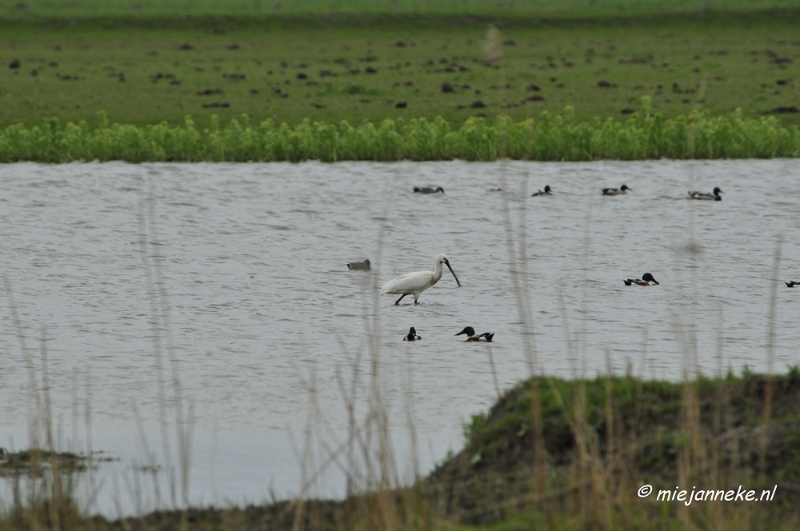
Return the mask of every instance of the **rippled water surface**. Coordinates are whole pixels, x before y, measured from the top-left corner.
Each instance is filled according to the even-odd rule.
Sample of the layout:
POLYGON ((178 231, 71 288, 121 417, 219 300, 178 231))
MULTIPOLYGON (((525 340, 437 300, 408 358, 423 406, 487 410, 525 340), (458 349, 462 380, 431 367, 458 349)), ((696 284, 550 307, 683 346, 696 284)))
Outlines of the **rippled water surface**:
MULTIPOLYGON (((54 424, 62 447, 101 449, 121 459, 99 472, 104 485, 95 508, 113 513, 113 498, 132 508, 131 478, 146 459, 145 443, 165 468, 159 424, 159 373, 150 321, 151 303, 163 308, 157 291, 149 297, 144 264, 163 259, 163 283, 171 319, 175 364, 164 355, 164 399, 170 447, 176 445, 173 370, 177 366, 185 406, 194 405, 190 498, 195 503, 257 501, 298 492, 302 472, 299 464, 310 416, 311 433, 332 448, 344 439, 348 420, 341 392, 356 379, 360 414, 364 412, 375 359, 402 470, 410 468, 409 410, 413 416, 422 473, 462 445, 461 424, 490 405, 496 393, 490 366, 491 353, 501 389, 530 374, 523 348, 523 332, 532 332, 539 366, 548 374, 564 377, 628 370, 645 377, 680 378, 695 343, 698 367, 706 374, 728 369, 766 371, 771 287, 777 237, 784 235, 778 280, 799 280, 800 166, 794 159, 775 161, 535 163, 143 164, 3 165, 0 169, 0 273, 7 278, 22 328, 15 327, 6 294, 0 300, 0 446, 25 447, 34 413, 29 362, 41 386, 42 345, 46 345, 54 424), (447 270, 439 284, 420 296, 420 305, 392 305, 397 296, 381 295, 373 306, 374 287, 404 272, 431 269, 433 254, 445 252, 464 287, 459 289, 447 270), (523 327, 514 299, 503 212, 508 212, 517 246, 524 231, 533 328, 523 327), (149 182, 154 186, 155 235, 149 238, 147 261, 140 251, 139 220, 149 182), (490 351, 487 344, 467 344, 453 335, 467 325, 497 334, 490 351), (722 202, 687 201, 687 188, 709 191, 716 185, 725 190, 722 202), (621 279, 640 276, 650 271, 662 285, 650 288, 625 287, 621 279), (625 183, 634 190, 625 196, 601 197, 599 188, 625 183), (446 194, 414 195, 413 185, 442 185, 446 194), (370 258, 373 272, 348 272, 346 263, 370 258), (424 339, 416 344, 400 341, 411 325, 424 339), (368 347, 368 328, 378 334, 379 358, 368 347), (552 197, 529 197, 547 183, 556 191, 552 197), (487 192, 506 177, 505 192, 487 192), (32 355, 23 355, 20 334, 32 355)), ((798 362, 800 291, 779 283, 776 305, 775 367, 779 372, 798 362)), ((341 496, 345 481, 335 465, 311 493, 341 496)), ((325 448, 314 445, 316 464, 325 460, 325 448)))

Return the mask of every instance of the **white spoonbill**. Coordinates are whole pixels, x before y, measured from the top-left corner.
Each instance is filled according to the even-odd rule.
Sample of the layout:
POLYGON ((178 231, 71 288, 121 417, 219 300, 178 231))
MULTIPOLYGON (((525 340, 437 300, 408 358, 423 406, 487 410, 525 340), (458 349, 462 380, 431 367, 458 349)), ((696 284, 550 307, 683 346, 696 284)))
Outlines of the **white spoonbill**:
POLYGON ((449 263, 447 257, 443 254, 437 254, 434 258, 434 271, 422 271, 407 273, 385 283, 382 288, 382 293, 395 294, 401 294, 401 297, 394 303, 398 306, 400 302, 406 295, 413 294, 415 303, 418 304, 418 298, 421 293, 434 285, 441 279, 442 273, 442 264, 446 264, 448 268, 453 275, 459 288, 461 284, 449 263))

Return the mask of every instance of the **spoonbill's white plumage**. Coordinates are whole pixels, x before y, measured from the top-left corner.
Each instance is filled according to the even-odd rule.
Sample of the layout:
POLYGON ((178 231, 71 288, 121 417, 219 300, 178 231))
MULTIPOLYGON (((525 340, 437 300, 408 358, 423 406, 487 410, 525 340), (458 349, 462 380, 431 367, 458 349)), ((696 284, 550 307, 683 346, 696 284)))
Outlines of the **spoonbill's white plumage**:
POLYGON ((460 288, 461 284, 449 263, 447 257, 443 254, 437 254, 434 258, 434 271, 421 271, 408 273, 387 282, 382 287, 382 292, 389 294, 400 294, 401 296, 395 303, 396 306, 407 295, 413 295, 415 304, 418 304, 418 298, 421 293, 434 285, 441 279, 442 273, 442 264, 446 265, 453 275, 460 288))

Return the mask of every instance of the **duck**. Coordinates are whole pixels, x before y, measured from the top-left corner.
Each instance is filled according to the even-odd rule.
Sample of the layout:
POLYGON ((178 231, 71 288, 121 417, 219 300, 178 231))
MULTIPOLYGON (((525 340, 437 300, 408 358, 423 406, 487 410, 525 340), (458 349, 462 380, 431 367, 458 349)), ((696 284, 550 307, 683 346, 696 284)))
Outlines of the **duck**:
POLYGON ((697 191, 688 191, 688 194, 691 199, 704 200, 712 200, 721 201, 722 198, 720 194, 724 192, 718 187, 713 188, 713 193, 708 193, 697 191))
POLYGON ((467 336, 466 342, 472 342, 479 341, 492 342, 493 336, 496 334, 493 332, 489 333, 489 332, 481 334, 476 336, 474 328, 467 326, 460 332, 454 335, 456 336, 464 334, 468 335, 467 336))
POLYGON ((625 285, 629 286, 634 284, 642 286, 660 285, 650 273, 645 273, 641 279, 623 279, 625 285))
POLYGON ((544 189, 545 190, 539 190, 531 195, 533 197, 547 195, 552 195, 552 191, 550 186, 546 185, 544 189))
POLYGON ((602 188, 602 195, 606 195, 611 196, 625 194, 629 190, 633 190, 626 185, 627 184, 622 184, 620 188, 602 188))
POLYGON ((407 335, 403 337, 403 341, 417 341, 422 339, 421 336, 416 335, 416 332, 415 327, 411 327, 408 334, 407 335))
POLYGON ((792 288, 798 285, 800 285, 800 282, 790 281, 789 282, 785 282, 787 286, 787 287, 792 288))
POLYGON ((370 261, 367 259, 362 262, 355 262, 347 263, 348 270, 363 270, 370 271, 371 267, 370 261))
POLYGON ((629 190, 633 190, 625 184, 621 184, 620 188, 602 188, 602 195, 607 195, 611 196, 625 194, 629 190))
POLYGON ((444 193, 444 189, 440 186, 425 186, 421 187, 415 186, 413 189, 414 193, 431 194, 439 192, 444 193))

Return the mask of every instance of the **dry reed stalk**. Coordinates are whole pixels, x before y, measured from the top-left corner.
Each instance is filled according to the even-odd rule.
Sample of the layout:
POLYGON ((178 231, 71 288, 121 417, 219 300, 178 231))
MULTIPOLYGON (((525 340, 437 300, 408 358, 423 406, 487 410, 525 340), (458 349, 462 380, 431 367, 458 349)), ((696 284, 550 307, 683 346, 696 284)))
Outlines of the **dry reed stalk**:
POLYGON ((144 427, 139 414, 138 408, 133 402, 131 406, 133 410, 140 442, 147 465, 147 471, 151 477, 153 482, 153 490, 156 501, 160 500, 160 485, 158 479, 158 465, 156 459, 155 453, 151 451, 146 435, 144 427))
POLYGON ((176 428, 176 434, 180 463, 181 487, 184 507, 189 507, 189 486, 190 462, 191 455, 193 403, 189 403, 189 421, 187 425, 184 416, 182 390, 179 374, 179 365, 177 360, 171 316, 171 310, 163 274, 163 255, 157 251, 159 245, 157 216, 156 211, 156 194, 154 177, 150 176, 148 180, 148 188, 147 192, 149 241, 153 252, 153 260, 152 265, 158 297, 158 302, 163 333, 166 344, 166 350, 169 357, 175 406, 176 428))
MULTIPOLYGON (((159 423, 161 430, 162 449, 166 467, 165 472, 169 481, 170 497, 173 508, 177 508, 176 489, 175 485, 166 410, 166 395, 163 368, 162 338, 159 327, 159 317, 155 292, 155 284, 153 268, 150 262, 148 236, 146 221, 145 204, 149 199, 142 194, 138 199, 137 219, 138 233, 137 238, 145 279, 146 292, 149 305, 149 313, 155 365, 159 423)), ((156 503, 160 504, 161 500, 157 498, 156 503)))
MULTIPOLYGON (((155 183, 151 177, 139 195, 137 206, 137 240, 144 273, 149 310, 149 321, 152 332, 156 377, 159 422, 165 463, 165 471, 168 481, 172 508, 181 511, 180 529, 186 529, 188 525, 189 494, 192 440, 194 417, 194 402, 189 401, 188 411, 184 412, 184 405, 170 312, 170 307, 163 274, 163 256, 154 249, 160 244, 158 238, 155 183), (169 361, 173 398, 171 402, 174 408, 179 471, 180 505, 178 501, 178 480, 176 480, 168 427, 167 412, 168 403, 164 370, 164 343, 169 361)), ((160 487, 154 489, 157 507, 161 505, 160 487)), ((154 471, 154 462, 151 458, 151 467, 154 471)), ((154 484, 158 483, 154 473, 154 484)), ((144 445, 147 452, 149 447, 144 445)))
POLYGON ((40 415, 42 408, 40 398, 38 393, 33 360, 33 356, 27 346, 24 329, 17 310, 17 306, 14 300, 12 288, 7 276, 3 275, 4 286, 14 329, 24 357, 28 374, 29 391, 27 394, 27 398, 33 397, 35 408, 32 421, 30 419, 28 428, 29 434, 29 441, 32 448, 40 448, 39 437, 41 420, 40 415))
MULTIPOLYGON (((712 435, 708 440, 709 462, 707 473, 707 479, 711 488, 721 488, 723 481, 721 474, 722 449, 721 442, 721 435, 723 431, 723 411, 730 407, 730 401, 728 388, 721 381, 723 377, 722 367, 724 332, 723 306, 720 302, 719 309, 719 325, 717 343, 717 357, 718 365, 716 378, 720 381, 713 391, 712 435)), ((724 507, 717 505, 713 505, 710 509, 710 515, 713 521, 721 521, 724 514, 724 507)), ((726 474, 726 478, 731 474, 726 474)))
POLYGON ((766 384, 763 413, 761 445, 759 459, 759 470, 758 481, 763 485, 766 481, 766 459, 769 442, 769 433, 772 410, 774 359, 777 319, 777 289, 780 282, 779 276, 783 238, 782 234, 777 237, 773 261, 773 269, 771 279, 768 320, 767 345, 767 363, 766 384))
MULTIPOLYGON (((414 496, 398 496, 399 478, 389 427, 388 411, 382 386, 381 329, 378 281, 387 222, 391 203, 386 202, 379 230, 375 265, 368 274, 362 295, 362 317, 367 338, 367 348, 369 367, 366 398, 368 406, 366 417, 360 424, 356 419, 356 405, 360 383, 360 369, 361 353, 357 352, 352 362, 352 377, 348 389, 339 366, 336 367, 336 378, 348 417, 348 438, 333 449, 323 444, 328 457, 308 474, 309 467, 304 465, 302 486, 294 500, 281 512, 280 519, 291 511, 295 512, 293 529, 302 529, 304 499, 309 490, 331 464, 335 463, 345 471, 347 496, 344 506, 343 522, 347 529, 368 529, 379 528, 391 531, 402 527, 402 520, 398 512, 403 501, 407 500, 405 507, 406 520, 412 521, 414 496), (357 447, 364 467, 363 477, 354 454, 357 447), (347 453, 346 466, 339 465, 337 456, 347 453)), ((410 404, 411 365, 409 371, 405 406, 412 439, 413 463, 417 462, 413 409, 410 404)), ((307 428, 305 437, 307 449, 312 439, 312 432, 307 428)), ((318 402, 312 401, 321 419, 322 415, 318 402)), ((346 358, 346 350, 340 337, 339 343, 346 358)), ((308 451, 300 461, 308 463, 308 451)), ((414 479, 419 477, 415 467, 414 479)))
MULTIPOLYGON (((502 207, 509 268, 517 310, 523 325, 523 335, 524 354, 532 379, 530 389, 531 404, 530 415, 533 432, 534 475, 533 480, 533 498, 538 499, 544 496, 547 490, 546 479, 546 467, 547 459, 543 433, 541 395, 537 376, 538 362, 536 351, 528 278, 527 242, 525 216, 527 210, 523 207, 520 211, 520 220, 517 228, 518 234, 516 248, 508 194, 509 190, 506 172, 506 120, 498 122, 499 132, 498 157, 500 161, 500 180, 502 192, 502 207)), ((501 33, 494 26, 490 26, 487 33, 484 49, 490 62, 501 62, 498 74, 502 88, 500 94, 505 96, 505 70, 499 46, 501 33)), ((544 514, 548 525, 552 526, 553 520, 552 512, 547 504, 534 504, 535 508, 544 514)), ((522 196, 527 197, 527 178, 522 185, 522 196)))

